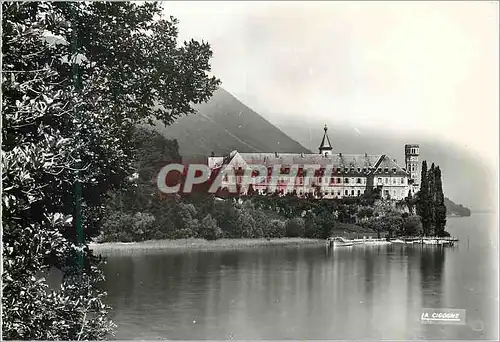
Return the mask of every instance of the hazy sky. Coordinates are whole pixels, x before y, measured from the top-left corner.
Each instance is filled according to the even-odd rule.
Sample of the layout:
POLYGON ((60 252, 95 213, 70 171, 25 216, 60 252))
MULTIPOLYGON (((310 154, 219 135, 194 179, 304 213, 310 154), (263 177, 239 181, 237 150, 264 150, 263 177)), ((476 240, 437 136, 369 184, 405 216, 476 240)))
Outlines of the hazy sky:
POLYGON ((164 3, 165 13, 179 18, 180 39, 203 39, 211 43, 214 53, 212 64, 214 74, 222 80, 222 86, 259 112, 266 112, 269 116, 299 116, 305 120, 312 115, 358 128, 377 127, 399 132, 426 133, 452 141, 480 155, 493 164, 498 164, 498 75, 498 2, 492 2, 339 2, 335 1, 311 2, 211 2, 174 1, 164 3))

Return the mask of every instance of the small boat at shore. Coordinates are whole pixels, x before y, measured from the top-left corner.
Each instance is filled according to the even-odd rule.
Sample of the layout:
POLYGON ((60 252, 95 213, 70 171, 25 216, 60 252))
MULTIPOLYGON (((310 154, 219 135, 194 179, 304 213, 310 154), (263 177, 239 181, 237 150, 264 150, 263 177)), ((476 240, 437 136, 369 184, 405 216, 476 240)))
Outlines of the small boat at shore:
POLYGON ((450 240, 440 240, 439 239, 438 244, 445 246, 454 246, 454 241, 450 240))
POLYGON ((326 242, 328 247, 346 247, 353 246, 357 244, 361 244, 362 242, 355 241, 353 240, 349 240, 342 237, 330 237, 332 238, 328 238, 326 242))

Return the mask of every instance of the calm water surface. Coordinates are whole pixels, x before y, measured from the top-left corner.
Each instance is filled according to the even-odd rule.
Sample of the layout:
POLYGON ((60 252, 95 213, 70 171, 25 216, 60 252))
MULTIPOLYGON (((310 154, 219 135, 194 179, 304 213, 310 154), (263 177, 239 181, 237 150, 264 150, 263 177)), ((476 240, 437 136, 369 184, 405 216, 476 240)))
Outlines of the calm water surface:
POLYGON ((492 214, 477 214, 468 218, 449 218, 447 231, 461 239, 459 245, 448 249, 436 246, 358 246, 328 252, 325 248, 311 247, 292 247, 258 248, 235 251, 148 251, 130 254, 109 255, 105 270, 109 304, 113 307, 113 320, 118 324, 116 339, 381 339, 498 339, 498 227, 492 214), (467 324, 462 326, 421 324, 420 317, 422 308, 454 308, 466 310, 467 324))

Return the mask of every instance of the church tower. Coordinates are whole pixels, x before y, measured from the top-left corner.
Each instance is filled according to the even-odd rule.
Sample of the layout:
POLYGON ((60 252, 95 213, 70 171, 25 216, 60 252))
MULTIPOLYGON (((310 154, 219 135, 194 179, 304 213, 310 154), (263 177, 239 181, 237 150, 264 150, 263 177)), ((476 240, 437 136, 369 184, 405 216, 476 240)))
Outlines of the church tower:
POLYGON ((421 175, 419 163, 419 144, 405 144, 405 160, 406 170, 409 175, 409 179, 413 181, 413 186, 418 191, 420 187, 420 179, 421 175))
POLYGON ((330 156, 332 153, 333 148, 330 142, 327 132, 327 125, 325 124, 324 130, 324 134, 323 138, 319 147, 319 153, 323 155, 324 156, 330 156))

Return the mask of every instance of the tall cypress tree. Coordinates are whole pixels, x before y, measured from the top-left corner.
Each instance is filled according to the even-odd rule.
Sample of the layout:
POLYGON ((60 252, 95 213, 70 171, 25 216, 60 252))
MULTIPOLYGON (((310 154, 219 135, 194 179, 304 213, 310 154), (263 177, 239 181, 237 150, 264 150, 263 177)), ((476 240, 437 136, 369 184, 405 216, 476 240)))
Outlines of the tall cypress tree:
POLYGON ((421 181, 420 190, 417 195, 418 196, 417 205, 417 214, 420 216, 424 235, 429 235, 431 226, 430 214, 429 195, 429 184, 428 177, 427 164, 425 160, 422 163, 421 177, 421 181))
POLYGON ((436 197, 436 172, 435 165, 433 162, 427 174, 428 188, 428 205, 430 225, 430 231, 434 236, 437 233, 436 228, 435 219, 436 197))
POLYGON ((408 193, 408 195, 405 199, 405 202, 406 204, 410 215, 412 215, 414 214, 414 210, 415 202, 411 192, 410 190, 408 193))
POLYGON ((435 179, 436 196, 435 209, 435 217, 436 235, 442 236, 445 230, 446 222, 446 207, 444 203, 444 195, 442 187, 441 171, 438 165, 435 171, 436 176, 435 179))

